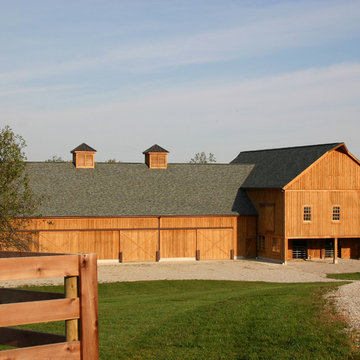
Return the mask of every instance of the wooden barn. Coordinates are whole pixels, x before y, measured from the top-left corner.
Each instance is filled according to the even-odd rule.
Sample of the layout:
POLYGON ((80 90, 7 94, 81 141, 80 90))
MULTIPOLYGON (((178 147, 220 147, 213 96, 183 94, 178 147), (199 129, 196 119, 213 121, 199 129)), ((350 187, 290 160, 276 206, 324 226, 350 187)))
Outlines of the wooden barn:
POLYGON ((95 162, 96 151, 85 143, 72 150, 73 162, 29 162, 27 166, 34 191, 45 198, 40 210, 42 217, 33 220, 28 230, 36 230, 37 251, 73 253, 78 252, 96 252, 99 259, 115 259, 121 261, 157 261, 165 259, 228 259, 260 257, 282 262, 295 258, 358 258, 360 243, 360 218, 359 207, 360 185, 360 162, 349 153, 344 143, 331 144, 242 152, 229 164, 172 164, 167 161, 168 152, 156 144, 144 152, 144 163, 103 163, 95 162))
POLYGON ((231 164, 253 164, 254 168, 242 185, 258 212, 257 233, 257 256, 284 261, 300 258, 305 259, 323 259, 327 257, 333 258, 335 263, 338 257, 343 258, 359 258, 360 230, 360 162, 349 152, 344 143, 327 144, 245 152, 240 153, 231 164))

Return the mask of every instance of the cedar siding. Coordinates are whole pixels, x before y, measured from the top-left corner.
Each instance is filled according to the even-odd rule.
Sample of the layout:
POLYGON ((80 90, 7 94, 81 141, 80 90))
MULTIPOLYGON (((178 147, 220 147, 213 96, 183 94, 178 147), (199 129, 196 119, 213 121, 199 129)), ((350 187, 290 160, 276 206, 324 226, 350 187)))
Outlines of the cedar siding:
MULTIPOLYGON (((347 150, 345 146, 341 146, 330 151, 285 187, 285 198, 286 238, 293 239, 306 239, 309 258, 324 258, 326 241, 336 241, 341 249, 340 253, 342 258, 359 258, 360 228, 360 167, 358 162, 347 150), (311 206, 312 217, 311 221, 303 221, 304 206, 311 206), (333 220, 333 206, 340 207, 340 221, 333 220)), ((290 240, 288 259, 292 257, 292 246, 293 240, 290 240)))
MULTIPOLYGON (((28 230, 37 230, 36 239, 38 246, 35 250, 44 252, 65 253, 71 253, 80 251, 93 252, 97 253, 99 259, 119 259, 121 254, 122 261, 154 261, 158 258, 156 253, 160 251, 160 258, 195 258, 196 251, 200 251, 200 259, 230 259, 231 252, 237 257, 238 237, 237 233, 238 216, 190 216, 188 217, 135 217, 72 218, 58 218, 34 219, 28 230)), ((244 233, 244 240, 255 233, 255 227, 251 228, 253 221, 244 233)))
MULTIPOLYGON (((318 145, 242 152, 229 164, 167 164, 167 168, 151 169, 145 164, 115 163, 95 163, 95 167, 90 169, 78 169, 71 163, 28 163, 27 167, 34 192, 46 198, 39 210, 43 217, 33 220, 28 230, 36 230, 36 250, 59 253, 96 252, 99 259, 118 259, 122 261, 154 261, 173 258, 222 259, 260 257, 284 262, 298 256, 305 258, 322 258, 329 256, 360 257, 360 164, 342 142, 318 145), (308 218, 304 218, 304 206, 309 213, 308 218)), ((167 152, 164 148, 153 148, 147 150, 167 152)))
POLYGON ((282 243, 284 236, 284 192, 280 189, 248 189, 247 193, 258 213, 258 217, 257 226, 258 236, 265 236, 265 249, 257 248, 257 256, 267 258, 278 260, 282 260, 282 250, 278 251, 273 251, 273 239, 277 239, 282 243))

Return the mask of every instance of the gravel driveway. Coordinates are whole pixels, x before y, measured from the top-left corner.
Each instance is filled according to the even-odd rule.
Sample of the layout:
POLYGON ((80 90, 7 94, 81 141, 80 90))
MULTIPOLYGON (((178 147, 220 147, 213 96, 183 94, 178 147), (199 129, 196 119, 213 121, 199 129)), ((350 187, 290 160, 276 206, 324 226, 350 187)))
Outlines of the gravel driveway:
MULTIPOLYGON (((99 282, 133 281, 154 280, 204 279, 219 280, 248 281, 283 282, 319 282, 338 281, 326 278, 326 273, 337 273, 360 272, 360 261, 341 259, 338 264, 334 264, 330 261, 292 261, 285 265, 270 262, 250 260, 224 261, 161 261, 157 263, 98 263, 98 276, 99 282)), ((331 294, 338 306, 354 327, 360 329, 360 281, 355 281, 350 284, 341 286, 336 293, 331 294)), ((0 287, 11 287, 29 284, 39 285, 62 284, 63 278, 53 278, 41 280, 0 282, 0 287)))

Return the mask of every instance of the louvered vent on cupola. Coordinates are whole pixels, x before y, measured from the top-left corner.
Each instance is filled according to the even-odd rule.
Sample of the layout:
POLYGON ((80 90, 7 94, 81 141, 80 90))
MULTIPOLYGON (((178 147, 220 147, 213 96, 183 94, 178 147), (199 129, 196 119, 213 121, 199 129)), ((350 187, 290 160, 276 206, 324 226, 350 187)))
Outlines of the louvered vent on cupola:
POLYGON ((167 169, 167 155, 169 152, 163 148, 156 144, 151 147, 143 152, 144 155, 145 153, 145 162, 148 166, 149 168, 156 169, 167 169))
POLYGON ((83 143, 71 151, 72 155, 73 153, 73 162, 76 168, 94 168, 95 164, 95 156, 96 150, 84 143, 83 143))

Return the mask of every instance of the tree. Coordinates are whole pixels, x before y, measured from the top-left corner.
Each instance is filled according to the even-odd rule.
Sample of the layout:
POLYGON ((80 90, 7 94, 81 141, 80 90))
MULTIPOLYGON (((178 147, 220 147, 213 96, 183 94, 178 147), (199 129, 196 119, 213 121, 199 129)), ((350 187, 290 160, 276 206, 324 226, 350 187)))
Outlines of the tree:
POLYGON ((55 155, 53 156, 51 156, 53 157, 44 161, 46 162, 67 162, 60 157, 55 155))
POLYGON ((26 228, 30 221, 30 217, 34 216, 40 199, 37 200, 31 189, 25 163, 26 157, 23 149, 26 145, 25 141, 20 135, 16 135, 8 125, 4 128, 0 128, 0 249, 5 250, 17 250, 26 251, 30 250, 30 246, 33 242, 33 232, 21 231, 26 228))
POLYGON ((119 163, 122 161, 119 161, 114 158, 115 159, 109 159, 104 162, 108 163, 119 163))
POLYGON ((215 155, 211 153, 207 156, 205 152, 200 152, 202 153, 196 153, 193 159, 192 157, 189 163, 196 164, 202 164, 215 163, 216 161, 215 155))

